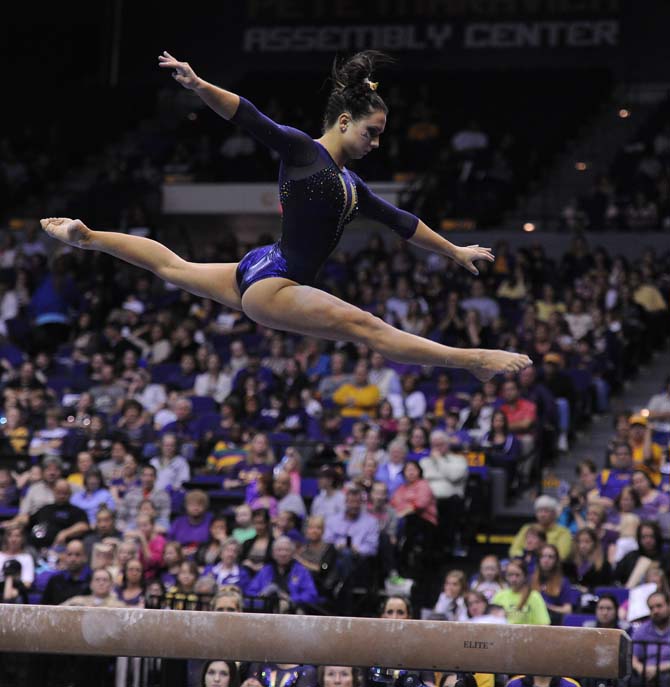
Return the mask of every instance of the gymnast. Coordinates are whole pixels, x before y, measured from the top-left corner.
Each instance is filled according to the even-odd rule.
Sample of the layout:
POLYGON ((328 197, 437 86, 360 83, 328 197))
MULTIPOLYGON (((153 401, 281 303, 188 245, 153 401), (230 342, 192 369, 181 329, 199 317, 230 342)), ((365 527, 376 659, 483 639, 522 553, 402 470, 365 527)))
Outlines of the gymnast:
POLYGON ((172 70, 172 76, 180 85, 193 91, 220 116, 237 124, 280 156, 279 191, 283 211, 281 237, 277 243, 253 249, 237 263, 195 263, 184 260, 163 245, 148 238, 91 229, 78 219, 48 218, 40 221, 47 234, 74 247, 102 251, 148 271, 191 293, 242 311, 255 322, 270 328, 335 341, 363 343, 386 358, 402 363, 465 368, 482 381, 502 372, 515 373, 533 363, 526 355, 498 350, 453 348, 394 328, 381 319, 315 287, 317 273, 337 245, 345 226, 358 213, 384 224, 414 245, 449 257, 477 276, 476 260, 494 261, 491 251, 478 245, 458 247, 437 234, 418 218, 378 198, 359 177, 345 166, 351 160, 358 160, 379 147, 388 110, 371 78, 376 63, 385 56, 374 51, 364 51, 333 67, 331 91, 327 102, 321 137, 315 140, 301 130, 276 124, 244 98, 200 79, 187 62, 180 62, 165 51, 158 59, 159 67, 172 70))

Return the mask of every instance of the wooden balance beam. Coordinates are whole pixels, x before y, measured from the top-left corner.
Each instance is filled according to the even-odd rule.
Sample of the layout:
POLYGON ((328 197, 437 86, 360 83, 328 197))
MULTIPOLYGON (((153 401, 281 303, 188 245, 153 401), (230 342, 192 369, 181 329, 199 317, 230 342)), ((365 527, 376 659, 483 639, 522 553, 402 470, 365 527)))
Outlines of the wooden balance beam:
POLYGON ((184 611, 0 604, 0 651, 12 652, 211 659, 222 658, 235 660, 323 665, 380 666, 391 668, 610 678, 621 678, 630 673, 632 641, 624 631, 565 627, 481 624, 451 622, 184 611))

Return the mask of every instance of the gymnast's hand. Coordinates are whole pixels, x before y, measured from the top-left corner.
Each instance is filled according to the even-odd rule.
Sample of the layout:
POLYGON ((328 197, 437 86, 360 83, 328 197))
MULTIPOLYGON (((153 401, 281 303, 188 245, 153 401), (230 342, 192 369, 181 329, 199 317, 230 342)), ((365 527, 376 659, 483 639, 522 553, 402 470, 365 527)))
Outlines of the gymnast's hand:
POLYGON ((454 253, 453 258, 456 262, 474 275, 478 275, 479 271, 473 263, 477 260, 486 260, 493 263, 495 260, 490 248, 480 247, 478 244, 462 247, 458 247, 454 253))
POLYGON ((165 51, 158 57, 159 63, 159 67, 164 68, 169 68, 174 70, 172 75, 174 79, 187 89, 194 90, 199 86, 200 80, 188 63, 179 61, 165 51))

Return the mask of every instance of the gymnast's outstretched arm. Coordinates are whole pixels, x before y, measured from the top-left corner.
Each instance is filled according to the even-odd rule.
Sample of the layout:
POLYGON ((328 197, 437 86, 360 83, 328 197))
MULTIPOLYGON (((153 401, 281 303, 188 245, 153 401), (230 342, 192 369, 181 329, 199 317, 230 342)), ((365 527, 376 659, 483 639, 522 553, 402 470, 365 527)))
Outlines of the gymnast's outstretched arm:
POLYGON ((229 120, 236 114, 240 101, 240 97, 233 93, 213 85, 198 77, 188 63, 179 61, 165 51, 158 58, 160 68, 173 69, 173 78, 184 87, 195 92, 211 109, 225 119, 229 120))
POLYGON ((311 164, 318 154, 316 145, 309 135, 297 129, 278 124, 258 110, 252 103, 236 94, 216 86, 198 77, 188 63, 179 61, 165 51, 159 58, 159 67, 172 69, 175 80, 186 88, 193 91, 215 112, 225 119, 240 126, 251 134, 264 145, 276 151, 285 163, 292 166, 303 166, 311 164))
POLYGON ((480 273, 474 264, 475 260, 486 260, 493 263, 495 259, 490 248, 481 247, 477 244, 466 246, 458 246, 452 243, 427 226, 423 221, 419 220, 415 233, 409 240, 412 244, 433 252, 447 256, 476 276, 480 273))
POLYGON ((350 173, 356 184, 359 206, 361 213, 386 225, 406 240, 413 244, 430 251, 447 256, 475 275, 479 273, 473 261, 478 260, 494 261, 494 257, 489 248, 481 247, 477 244, 463 247, 457 246, 444 238, 430 228, 422 221, 411 213, 397 208, 372 192, 367 185, 354 172, 350 173))

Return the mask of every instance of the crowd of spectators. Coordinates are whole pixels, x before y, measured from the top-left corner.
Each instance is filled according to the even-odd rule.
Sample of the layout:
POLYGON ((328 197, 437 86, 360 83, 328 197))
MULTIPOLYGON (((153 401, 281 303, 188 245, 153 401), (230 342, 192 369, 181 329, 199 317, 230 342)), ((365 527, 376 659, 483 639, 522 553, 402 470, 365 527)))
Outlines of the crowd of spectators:
MULTIPOLYGON (((640 412, 617 416, 614 436, 596 463, 582 463, 562 505, 547 495, 536 500, 536 520, 520 530, 506 556, 467 557, 484 503, 472 508, 470 485, 500 467, 512 495, 537 483, 547 463, 566 459, 574 430, 608 408, 609 399, 666 338, 669 258, 650 249, 636 264, 576 239, 557 264, 538 245, 514 252, 500 243, 495 263, 482 265, 476 282, 436 255, 420 261, 403 243, 390 249, 376 236, 357 255, 336 254, 323 271, 325 287, 404 329, 453 345, 502 347, 529 353, 536 365, 517 376, 480 384, 461 372, 396 364, 361 346, 330 344, 267 330, 238 313, 169 287, 104 256, 54 247, 29 230, 4 268, 2 371, 0 502, 3 516, 3 601, 202 609, 232 584, 245 611, 366 614, 381 587, 411 591, 411 580, 433 580, 458 557, 437 599, 430 584, 415 586, 414 599, 429 617, 475 621, 561 623, 577 611, 598 612, 601 586, 616 588, 621 622, 638 623, 646 635, 667 633, 668 443, 670 432, 670 383, 640 412)), ((116 670, 133 671, 132 661, 116 670)))
POLYGON ((670 228, 670 127, 667 123, 670 102, 666 99, 634 139, 625 144, 618 152, 609 172, 597 176, 591 189, 585 196, 571 201, 562 211, 564 224, 571 229, 584 228, 593 231, 619 230, 636 231, 664 230, 670 228))

